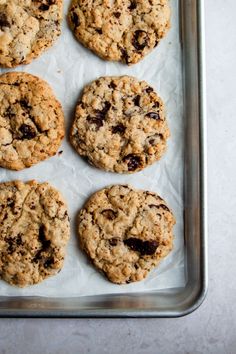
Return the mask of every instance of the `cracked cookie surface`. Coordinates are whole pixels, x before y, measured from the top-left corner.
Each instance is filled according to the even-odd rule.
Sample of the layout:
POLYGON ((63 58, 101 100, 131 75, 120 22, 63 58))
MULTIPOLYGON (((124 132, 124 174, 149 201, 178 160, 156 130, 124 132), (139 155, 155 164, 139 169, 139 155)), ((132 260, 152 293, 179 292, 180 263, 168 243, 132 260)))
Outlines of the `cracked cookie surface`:
POLYGON ((138 81, 135 77, 124 76, 122 77, 103 77, 93 82, 84 89, 81 99, 76 107, 75 118, 71 131, 70 139, 74 147, 79 154, 87 157, 90 162, 97 167, 106 170, 121 173, 131 173, 139 171, 159 160, 165 151, 169 135, 169 131, 164 111, 164 106, 162 100, 153 89, 144 81, 138 81))
POLYGON ((69 219, 66 205, 62 197, 58 191, 47 183, 40 184, 35 181, 30 181, 26 183, 19 181, 0 183, 0 277, 9 283, 21 287, 35 284, 40 282, 50 276, 54 275, 62 268, 65 255, 66 246, 69 239, 69 219))
POLYGON ((127 64, 133 64, 138 62, 154 48, 158 45, 160 39, 164 37, 170 26, 170 9, 168 0, 72 0, 71 6, 68 14, 69 23, 76 37, 82 44, 90 49, 102 58, 106 60, 121 61, 127 64))
POLYGON ((62 10, 62 0, 44 0, 40 1, 36 0, 0 0, 0 66, 5 67, 14 67, 18 65, 26 64, 30 63, 32 59, 38 57, 44 50, 53 45, 57 38, 61 32, 62 10))
POLYGON ((119 284, 134 282, 144 279, 153 268, 172 250, 173 244, 173 235, 172 231, 175 221, 173 214, 168 207, 165 201, 156 194, 151 192, 134 189, 130 186, 115 185, 96 192, 88 201, 80 212, 78 218, 78 233, 81 247, 87 254, 90 258, 92 262, 100 271, 104 272, 108 279, 113 282, 119 284))
POLYGON ((33 165, 51 156, 55 155, 64 136, 65 131, 64 124, 64 117, 61 106, 55 97, 51 89, 47 83, 39 78, 26 73, 14 72, 4 74, 0 76, 0 166, 10 169, 19 170, 33 165))

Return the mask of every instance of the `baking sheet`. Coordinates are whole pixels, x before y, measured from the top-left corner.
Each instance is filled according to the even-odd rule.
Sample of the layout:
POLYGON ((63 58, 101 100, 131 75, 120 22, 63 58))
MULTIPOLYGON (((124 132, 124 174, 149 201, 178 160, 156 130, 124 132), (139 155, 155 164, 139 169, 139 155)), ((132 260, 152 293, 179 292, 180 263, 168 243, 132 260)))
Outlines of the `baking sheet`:
POLYGON ((39 284, 23 289, 13 287, 0 280, 1 295, 14 296, 31 296, 64 297, 119 293, 129 293, 169 289, 185 286, 184 261, 183 206, 183 137, 184 133, 183 124, 183 97, 182 84, 181 51, 179 35, 178 0, 171 0, 172 14, 172 26, 167 36, 151 54, 138 64, 128 67, 122 64, 103 61, 79 44, 74 38, 66 23, 66 15, 70 0, 64 0, 64 19, 62 35, 54 46, 31 64, 26 66, 18 67, 16 71, 25 71, 39 76, 49 82, 63 106, 68 131, 72 121, 74 108, 84 86, 98 77, 108 75, 132 75, 147 82, 156 89, 166 104, 167 116, 171 132, 167 152, 161 160, 143 171, 132 175, 120 175, 99 170, 91 166, 78 156, 66 138, 60 149, 63 153, 26 170, 17 172, 0 169, 0 182, 5 181, 19 179, 26 181, 32 179, 49 182, 61 191, 68 203, 71 220, 71 235, 64 267, 58 275, 50 278, 39 284), (92 267, 84 254, 80 251, 76 237, 76 215, 88 197, 96 191, 108 185, 128 183, 139 189, 145 189, 156 192, 167 201, 168 205, 173 209, 177 222, 174 231, 175 236, 174 249, 171 253, 144 281, 125 285, 116 285, 109 282, 96 269, 92 267))

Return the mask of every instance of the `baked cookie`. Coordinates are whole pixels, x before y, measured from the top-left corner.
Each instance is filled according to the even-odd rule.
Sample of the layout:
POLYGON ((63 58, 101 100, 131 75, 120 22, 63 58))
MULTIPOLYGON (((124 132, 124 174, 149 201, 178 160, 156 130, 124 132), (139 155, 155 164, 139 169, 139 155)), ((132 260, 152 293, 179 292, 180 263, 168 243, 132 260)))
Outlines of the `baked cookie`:
POLYGON ((170 9, 168 0, 105 0, 72 0, 71 6, 69 12, 69 24, 78 40, 85 46, 94 51, 97 55, 106 60, 121 61, 127 64, 133 64, 138 62, 154 48, 157 46, 161 38, 165 36, 170 26, 170 9))
POLYGON ((37 57, 46 49, 52 45, 60 34, 61 30, 62 12, 62 0, 0 0, 0 66, 5 67, 14 67, 18 65, 30 63, 32 59, 37 57))
POLYGON ((169 136, 169 131, 165 116, 163 103, 161 99, 145 81, 139 81, 133 77, 125 76, 121 77, 103 77, 93 82, 85 88, 82 96, 76 108, 75 119, 71 131, 71 140, 72 144, 80 155, 87 157, 91 163, 100 168, 109 171, 124 173, 130 173, 138 171, 153 163, 160 158, 166 150, 167 140, 169 136))
POLYGON ((47 83, 39 78, 26 73, 13 72, 4 74, 0 76, 0 166, 10 169, 16 170, 20 170, 26 167, 29 167, 55 154, 64 136, 65 131, 64 124, 64 117, 60 103, 56 99, 51 89, 47 83))
POLYGON ((21 287, 32 285, 38 283, 50 276, 54 275, 62 268, 65 254, 65 250, 69 237, 69 219, 66 205, 60 193, 46 182, 41 184, 34 181, 30 181, 26 183, 19 181, 0 183, 0 277, 9 283, 21 287))
POLYGON ((118 284, 128 283, 144 279, 153 268, 171 251, 173 244, 173 237, 172 230, 175 223, 175 219, 172 213, 163 200, 157 195, 148 191, 136 190, 129 186, 116 185, 101 190, 93 195, 86 204, 79 214, 78 232, 81 246, 98 269, 105 273, 109 280, 118 284))

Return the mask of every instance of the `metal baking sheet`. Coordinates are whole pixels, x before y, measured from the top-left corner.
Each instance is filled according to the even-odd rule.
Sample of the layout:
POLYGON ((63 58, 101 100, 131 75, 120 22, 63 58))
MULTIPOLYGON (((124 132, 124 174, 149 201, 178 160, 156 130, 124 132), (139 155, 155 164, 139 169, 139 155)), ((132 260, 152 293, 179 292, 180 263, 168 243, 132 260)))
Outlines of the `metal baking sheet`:
POLYGON ((180 11, 179 15, 181 32, 183 78, 184 86, 184 114, 185 130, 184 149, 185 153, 184 170, 184 228, 185 250, 185 274, 187 281, 184 287, 156 291, 103 295, 77 297, 50 298, 29 296, 25 297, 10 297, 4 296, 0 297, 0 315, 4 317, 91 317, 166 317, 179 316, 189 313, 199 306, 205 296, 207 285, 206 247, 206 190, 205 186, 206 178, 205 109, 204 58, 204 30, 203 1, 181 0, 179 7, 180 11))

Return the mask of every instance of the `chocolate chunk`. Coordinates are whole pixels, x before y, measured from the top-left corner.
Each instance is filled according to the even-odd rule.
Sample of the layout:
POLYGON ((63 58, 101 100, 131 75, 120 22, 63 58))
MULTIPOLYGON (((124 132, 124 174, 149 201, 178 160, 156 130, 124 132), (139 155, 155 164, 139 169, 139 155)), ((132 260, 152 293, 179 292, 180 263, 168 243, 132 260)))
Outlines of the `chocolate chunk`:
POLYGON ((131 250, 139 252, 142 255, 152 255, 155 253, 158 246, 158 242, 154 240, 152 241, 143 241, 137 238, 127 238, 129 239, 124 240, 124 244, 128 246, 131 250))
POLYGON ((102 211, 102 215, 108 219, 109 220, 114 220, 116 218, 117 214, 117 212, 115 212, 111 209, 107 209, 102 211))
POLYGON ((47 11, 50 7, 50 5, 42 4, 39 6, 39 10, 42 11, 47 11))
POLYGON ((113 238, 109 239, 109 244, 112 246, 116 246, 118 243, 118 239, 116 238, 113 238))
POLYGON ((122 48, 120 48, 122 56, 122 57, 126 63, 127 64, 129 64, 129 58, 128 54, 126 50, 122 48))
POLYGON ((18 234, 16 237, 12 238, 10 238, 6 239, 6 241, 8 245, 8 252, 10 253, 14 253, 12 252, 16 251, 17 247, 22 245, 23 244, 21 236, 22 236, 22 234, 18 234))
POLYGON ((114 12, 113 14, 116 18, 120 18, 121 14, 120 12, 114 12))
POLYGON ((96 125, 98 130, 102 125, 103 127, 103 120, 105 120, 107 112, 108 112, 111 106, 110 102, 106 101, 105 100, 104 106, 102 110, 96 110, 95 112, 95 116, 91 117, 92 116, 88 116, 87 119, 88 122, 96 125))
POLYGON ((137 8, 137 6, 136 1, 132 0, 130 2, 130 6, 127 8, 132 11, 133 10, 137 8))
POLYGON ((155 139, 151 139, 150 141, 149 139, 149 144, 153 146, 155 142, 155 139))
POLYGON ((153 105, 153 107, 158 108, 159 108, 160 105, 158 101, 156 101, 153 105))
POLYGON ((109 83, 109 88, 116 89, 117 86, 116 85, 112 80, 110 84, 109 83))
POLYGON ((21 106, 24 110, 28 110, 32 108, 29 104, 29 102, 25 99, 20 100, 19 102, 21 106))
POLYGON ((102 29, 96 29, 96 31, 97 33, 102 34, 102 32, 103 34, 102 29))
POLYGON ((4 117, 11 119, 12 118, 16 116, 16 115, 13 110, 11 106, 10 105, 4 113, 4 117))
POLYGON ((160 117, 159 113, 155 112, 150 112, 146 114, 145 117, 157 120, 161 119, 160 118, 160 117))
POLYGON ((47 268, 51 267, 54 263, 54 261, 53 257, 48 259, 44 262, 44 267, 47 268))
POLYGON ((111 103, 107 101, 105 101, 104 105, 104 109, 103 107, 102 111, 99 112, 103 113, 105 116, 106 114, 109 110, 111 106, 111 103))
POLYGON ((146 92, 149 93, 153 92, 153 88, 152 87, 148 87, 147 89, 146 87, 146 92))
POLYGON ((9 27, 7 28, 11 27, 11 25, 7 18, 6 14, 4 13, 0 13, 0 28, 2 29, 4 27, 9 27))
POLYGON ((25 124, 22 124, 19 129, 19 130, 22 134, 22 139, 26 139, 30 140, 36 137, 36 133, 34 129, 34 128, 29 125, 25 124))
POLYGON ((80 20, 78 15, 76 14, 78 13, 72 12, 71 19, 71 20, 75 27, 79 27, 80 25, 80 20))
POLYGON ((42 249, 44 250, 48 248, 49 247, 51 243, 50 241, 46 239, 45 232, 45 226, 43 225, 42 224, 39 228, 39 232, 38 234, 39 240, 42 245, 42 249))
POLYGON ((14 207, 15 202, 13 202, 15 201, 10 198, 8 198, 7 201, 7 205, 12 208, 13 207, 14 207))
POLYGON ((148 45, 148 36, 146 32, 142 30, 135 30, 133 38, 132 43, 136 50, 141 51, 148 45))
POLYGON ((126 156, 123 159, 123 161, 128 163, 128 171, 133 171, 140 167, 142 161, 140 156, 134 154, 130 154, 126 156))
POLYGON ((133 100, 133 101, 136 106, 140 106, 140 99, 141 99, 140 95, 137 95, 133 100))
POLYGON ((125 133, 126 127, 121 123, 117 125, 112 127, 112 133, 114 134, 119 133, 117 134, 123 135, 125 133))
POLYGON ((98 129, 103 126, 103 119, 95 117, 93 117, 89 116, 88 118, 87 116, 87 121, 91 124, 92 124, 96 125, 97 129, 98 129))
POLYGON ((23 244, 21 236, 22 236, 22 234, 18 234, 16 239, 16 243, 18 247, 19 246, 23 244))
POLYGON ((159 207, 160 208, 161 208, 166 211, 170 212, 169 208, 165 205, 164 204, 160 204, 159 207))
POLYGON ((163 204, 158 205, 152 204, 149 205, 150 208, 154 208, 154 207, 159 209, 160 208, 166 211, 170 212, 169 208, 165 205, 163 204))

